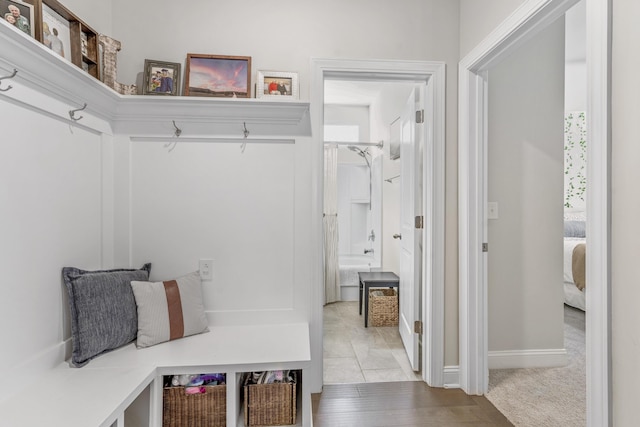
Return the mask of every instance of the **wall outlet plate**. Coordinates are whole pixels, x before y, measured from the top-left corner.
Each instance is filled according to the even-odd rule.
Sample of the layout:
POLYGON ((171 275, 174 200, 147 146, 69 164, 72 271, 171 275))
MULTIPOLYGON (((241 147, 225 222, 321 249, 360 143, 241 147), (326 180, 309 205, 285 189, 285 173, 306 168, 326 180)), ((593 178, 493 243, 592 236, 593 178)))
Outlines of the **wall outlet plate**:
POLYGON ((208 281, 213 280, 213 260, 209 259, 200 259, 199 262, 199 272, 201 280, 206 280, 208 281))

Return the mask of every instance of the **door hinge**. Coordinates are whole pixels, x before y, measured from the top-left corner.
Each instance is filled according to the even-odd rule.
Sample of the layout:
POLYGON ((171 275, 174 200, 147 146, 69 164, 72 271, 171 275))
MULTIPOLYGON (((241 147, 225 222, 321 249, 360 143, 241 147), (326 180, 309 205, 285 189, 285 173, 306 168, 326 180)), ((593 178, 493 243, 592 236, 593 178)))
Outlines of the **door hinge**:
POLYGON ((425 123, 424 122, 424 109, 416 111, 416 123, 419 124, 425 123))
POLYGON ((482 246, 482 252, 488 252, 488 243, 483 243, 482 246))
POLYGON ((414 322, 414 333, 422 335, 423 331, 423 325, 422 321, 417 320, 415 321, 414 322))
POLYGON ((422 216, 416 216, 415 219, 415 228, 418 229, 423 229, 424 223, 424 217, 422 216))

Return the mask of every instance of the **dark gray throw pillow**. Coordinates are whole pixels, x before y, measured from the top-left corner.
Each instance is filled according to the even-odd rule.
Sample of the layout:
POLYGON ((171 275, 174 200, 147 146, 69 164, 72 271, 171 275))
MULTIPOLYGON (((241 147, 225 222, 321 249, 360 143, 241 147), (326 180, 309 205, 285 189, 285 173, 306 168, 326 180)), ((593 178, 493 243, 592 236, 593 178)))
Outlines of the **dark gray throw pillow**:
POLYGON ((68 293, 71 319, 72 345, 72 354, 71 363, 78 368, 85 365, 94 357, 122 346, 136 339, 138 326, 137 321, 137 309, 134 295, 131 286, 131 281, 148 281, 151 266, 149 262, 140 269, 122 269, 87 271, 71 267, 63 268, 62 273, 65 285, 68 293))

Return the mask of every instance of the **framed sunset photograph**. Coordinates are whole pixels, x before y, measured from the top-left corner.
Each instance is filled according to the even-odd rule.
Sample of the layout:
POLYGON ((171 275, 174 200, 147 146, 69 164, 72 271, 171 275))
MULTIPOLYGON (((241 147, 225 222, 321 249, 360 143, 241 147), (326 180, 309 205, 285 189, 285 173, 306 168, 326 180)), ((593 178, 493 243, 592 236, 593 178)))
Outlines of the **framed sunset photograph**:
POLYGON ((251 94, 251 57, 243 56, 232 56, 187 54, 184 96, 222 97, 231 98, 249 98, 251 94))

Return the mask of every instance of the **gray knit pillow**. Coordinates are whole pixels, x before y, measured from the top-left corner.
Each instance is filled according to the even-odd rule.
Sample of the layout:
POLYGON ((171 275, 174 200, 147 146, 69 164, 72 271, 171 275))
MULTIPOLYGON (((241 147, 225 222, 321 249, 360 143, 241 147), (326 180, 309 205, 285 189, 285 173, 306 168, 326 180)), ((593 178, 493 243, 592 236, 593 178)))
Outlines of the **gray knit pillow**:
POLYGON ((130 283, 134 280, 148 280, 151 264, 146 264, 140 269, 123 269, 88 271, 66 266, 62 271, 64 282, 68 293, 71 319, 72 339, 72 355, 71 362, 74 366, 79 367, 86 365, 90 360, 99 355, 124 345, 134 340, 137 332, 137 316, 135 300, 130 283))
POLYGON ((138 311, 138 328, 136 346, 141 348, 184 337, 209 331, 208 324, 204 311, 201 280, 197 271, 176 279, 162 282, 152 282, 132 281, 131 283, 138 311))

